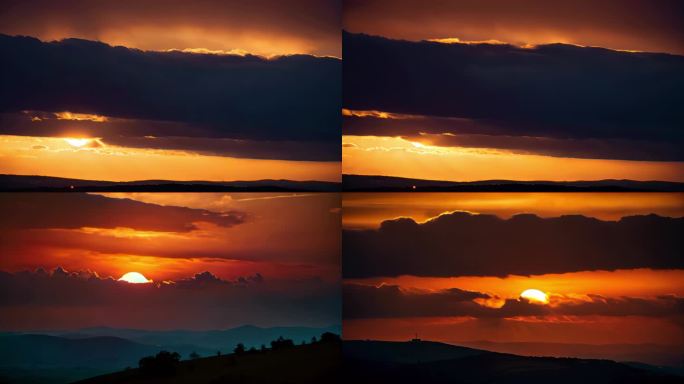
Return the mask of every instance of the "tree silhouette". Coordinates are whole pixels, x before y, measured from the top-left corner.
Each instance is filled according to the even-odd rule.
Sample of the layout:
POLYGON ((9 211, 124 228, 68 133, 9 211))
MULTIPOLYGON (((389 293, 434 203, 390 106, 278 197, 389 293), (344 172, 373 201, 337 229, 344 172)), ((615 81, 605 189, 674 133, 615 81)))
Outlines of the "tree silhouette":
POLYGON ((314 335, 311 339, 311 344, 313 344, 317 343, 318 340, 317 339, 314 335))
POLYGON ((341 340, 340 336, 334 333, 330 332, 326 332, 321 335, 320 341, 324 343, 337 343, 341 341, 341 340))
POLYGON ((200 358, 200 355, 194 351, 193 352, 189 354, 189 358, 193 360, 196 359, 200 358))
POLYGON ((270 343, 273 350, 288 348, 294 347, 294 343, 293 340, 289 339, 284 339, 281 335, 279 338, 275 340, 270 343))
POLYGON ((177 352, 160 351, 156 356, 150 356, 140 359, 139 364, 140 371, 145 375, 152 376, 171 376, 175 373, 181 357, 177 352))
POLYGON ((245 348, 243 344, 242 343, 238 343, 234 349, 234 353, 237 354, 241 354, 245 352, 245 348))

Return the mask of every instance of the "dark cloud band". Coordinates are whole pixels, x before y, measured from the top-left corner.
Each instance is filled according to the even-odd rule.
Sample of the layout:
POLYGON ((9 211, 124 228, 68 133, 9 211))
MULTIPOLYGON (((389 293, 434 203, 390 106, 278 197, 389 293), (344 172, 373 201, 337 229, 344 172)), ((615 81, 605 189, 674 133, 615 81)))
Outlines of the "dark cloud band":
POLYGON ((81 194, 31 194, 13 193, 0 196, 0 211, 4 213, 0 219, 0 230, 7 231, 21 229, 46 229, 50 228, 67 229, 76 229, 86 227, 109 228, 125 227, 143 231, 186 232, 196 229, 195 222, 207 222, 223 227, 229 227, 243 223, 246 218, 246 213, 234 211, 221 213, 206 210, 172 206, 164 206, 125 199, 115 199, 97 195, 81 194))
POLYGON ((507 318, 521 316, 589 316, 593 315, 604 316, 647 316, 654 317, 677 316, 684 313, 684 299, 674 296, 663 296, 649 299, 628 297, 616 298, 609 298, 597 295, 590 295, 587 301, 570 301, 552 306, 531 303, 524 299, 506 299, 500 308, 488 307, 472 301, 477 298, 490 298, 488 294, 460 290, 456 288, 435 292, 410 292, 393 285, 385 285, 378 287, 356 284, 344 284, 343 289, 344 318, 390 318, 413 317, 446 317, 459 316, 483 318, 507 318))
MULTIPOLYGON (((119 118, 194 124, 207 137, 217 137, 254 140, 339 141, 341 84, 340 79, 341 63, 340 59, 300 55, 286 56, 268 59, 255 56, 213 55, 172 52, 149 52, 75 39, 46 43, 33 38, 0 35, 0 54, 3 58, 0 80, 3 85, 0 95, 0 112, 31 110, 50 112, 67 111, 102 115, 119 118)), ((164 129, 141 128, 139 136, 165 136, 164 129)))
POLYGON ((684 232, 684 218, 670 218, 653 215, 625 217, 618 221, 603 221, 582 216, 565 216, 554 218, 542 218, 528 214, 514 216, 508 220, 491 215, 476 215, 463 212, 442 215, 421 225, 408 218, 385 221, 378 230, 343 230, 343 274, 345 278, 361 278, 379 276, 395 276, 407 274, 418 276, 490 276, 523 275, 637 268, 653 268, 657 269, 684 268, 684 260, 681 256, 684 249, 680 234, 684 232))
MULTIPOLYGON (((658 146, 681 146, 684 142, 684 113, 679 106, 682 101, 680 89, 684 86, 684 57, 677 55, 621 52, 598 48, 554 44, 528 49, 505 45, 477 44, 450 44, 402 41, 357 34, 343 33, 344 53, 344 107, 353 110, 372 110, 431 118, 375 119, 363 125, 364 118, 346 117, 344 134, 352 134, 403 135, 421 132, 438 133, 464 133, 509 136, 523 136, 562 139, 582 139, 643 141, 658 146)), ((621 151, 619 146, 600 157, 679 159, 682 152, 670 149, 661 158, 654 149, 649 155, 612 153, 621 151)), ((594 148, 593 152, 603 153, 602 148, 594 148)))

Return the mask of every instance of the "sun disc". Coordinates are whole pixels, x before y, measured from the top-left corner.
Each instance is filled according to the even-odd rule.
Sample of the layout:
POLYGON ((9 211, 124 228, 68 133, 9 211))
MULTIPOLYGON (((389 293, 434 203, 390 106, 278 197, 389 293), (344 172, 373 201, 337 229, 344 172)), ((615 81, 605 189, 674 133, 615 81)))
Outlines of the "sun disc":
POLYGON ((91 139, 85 138, 65 138, 64 140, 69 144, 74 147, 80 148, 81 147, 88 145, 91 141, 91 139))
POLYGON ((547 294, 539 290, 535 289, 527 289, 520 294, 520 297, 528 300, 529 302, 543 304, 547 304, 549 300, 547 294))
POLYGON ((149 280, 144 276, 140 273, 136 272, 129 272, 125 274, 117 281, 124 281, 124 282, 136 284, 148 283, 152 282, 149 280))

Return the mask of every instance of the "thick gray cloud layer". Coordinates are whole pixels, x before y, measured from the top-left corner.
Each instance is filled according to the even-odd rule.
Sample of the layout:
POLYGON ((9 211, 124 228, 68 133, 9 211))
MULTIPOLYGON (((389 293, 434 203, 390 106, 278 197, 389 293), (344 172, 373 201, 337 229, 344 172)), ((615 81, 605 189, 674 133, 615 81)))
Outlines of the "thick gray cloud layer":
POLYGON ((655 215, 626 217, 614 222, 579 216, 565 216, 554 218, 543 218, 525 213, 505 220, 493 215, 476 215, 463 212, 442 215, 421 225, 408 218, 385 221, 378 230, 343 230, 343 277, 348 278, 360 278, 378 276, 396 276, 406 274, 422 276, 505 276, 510 274, 523 275, 571 272, 589 270, 608 270, 638 268, 684 268, 682 233, 684 233, 684 218, 668 218, 655 215))
POLYGON ((103 123, 84 122, 71 124, 70 129, 81 129, 91 136, 109 137, 121 143, 140 140, 146 136, 168 137, 170 149, 184 148, 201 151, 206 143, 178 142, 177 137, 232 139, 246 140, 246 146, 252 148, 241 152, 229 144, 208 146, 206 152, 235 154, 240 157, 339 160, 339 141, 341 85, 341 63, 340 59, 298 55, 267 59, 255 56, 213 55, 172 52, 148 52, 84 40, 70 39, 48 43, 31 38, 0 35, 0 53, 4 59, 0 72, 0 112, 4 112, 2 133, 31 135, 39 131, 57 133, 65 127, 58 121, 31 121, 29 117, 17 123, 17 114, 23 110, 50 112, 67 111, 102 115, 120 120, 103 123), (274 150, 273 142, 284 142, 285 150, 274 150), (261 149, 259 141, 267 142, 261 149), (298 147, 291 142, 301 142, 298 147))
POLYGON ((440 139, 440 145, 470 145, 476 139, 491 147, 524 150, 560 156, 649 160, 682 160, 684 113, 680 107, 682 100, 681 90, 684 86, 684 56, 662 54, 617 52, 605 49, 554 44, 529 49, 506 45, 476 44, 449 44, 401 41, 358 34, 344 33, 344 107, 353 110, 374 110, 419 116, 417 118, 399 119, 346 118, 343 133, 348 134, 364 134, 417 136, 420 132, 498 136, 482 142, 483 136, 440 139))

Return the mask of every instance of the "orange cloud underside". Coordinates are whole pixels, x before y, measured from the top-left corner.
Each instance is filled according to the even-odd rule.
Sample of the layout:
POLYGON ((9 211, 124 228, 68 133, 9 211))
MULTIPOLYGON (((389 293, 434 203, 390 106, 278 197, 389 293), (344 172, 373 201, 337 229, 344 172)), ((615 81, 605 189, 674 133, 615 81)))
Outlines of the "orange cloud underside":
MULTIPOLYGON (((190 230, 179 232, 152 230, 138 230, 128 227, 103 228, 93 227, 67 228, 5 229, 0 237, 0 253, 9 256, 0 259, 0 270, 13 272, 60 266, 70 271, 91 270, 104 277, 109 276, 117 278, 127 272, 136 271, 155 281, 172 280, 189 277, 199 272, 208 271, 222 278, 229 279, 259 273, 269 280, 319 278, 325 281, 339 281, 339 267, 339 198, 337 194, 299 194, 189 193, 157 194, 141 193, 125 194, 104 194, 112 198, 125 198, 162 205, 210 210, 214 212, 245 212, 246 221, 233 226, 223 227, 208 222, 193 222, 190 230)), ((131 227, 137 222, 132 217, 131 227)))
POLYGON ((398 285, 405 288, 414 288, 432 290, 442 290, 455 287, 466 290, 483 292, 503 298, 518 298, 521 292, 530 288, 538 289, 549 294, 581 298, 581 296, 589 294, 597 294, 613 297, 629 296, 634 297, 652 297, 660 295, 673 294, 679 296, 684 296, 684 270, 667 270, 636 269, 632 270, 602 271, 588 271, 560 274, 551 274, 528 276, 510 276, 502 278, 488 276, 484 277, 427 277, 405 276, 390 278, 347 279, 346 282, 353 282, 378 286, 384 284, 398 285))
POLYGON ((394 137, 362 136, 343 136, 343 173, 347 174, 396 176, 412 178, 462 181, 472 181, 494 179, 523 180, 549 180, 553 181, 615 179, 684 181, 684 170, 683 163, 565 158, 535 155, 517 154, 493 149, 445 147, 430 146, 394 137))
POLYGON ((240 180, 276 179, 340 181, 340 162, 317 162, 249 159, 203 155, 178 151, 142 149, 112 146, 93 148, 79 148, 60 138, 11 136, 0 136, 0 174, 37 175, 84 179, 116 181, 127 181, 149 179, 221 181, 240 180))
MULTIPOLYGON (((523 316, 512 318, 496 319, 461 317, 392 318, 374 319, 348 319, 343 322, 344 337, 352 339, 408 340, 416 331, 424 339, 455 343, 467 341, 487 340, 499 342, 527 342, 609 344, 650 343, 674 345, 684 343, 684 330, 671 318, 654 318, 638 316, 523 316)), ((393 278, 348 279, 344 282, 378 285, 383 284, 397 285, 408 291, 438 291, 456 287, 460 289, 487 293, 496 297, 488 302, 475 300, 478 304, 495 308, 500 307, 504 299, 515 299, 526 289, 538 289, 548 294, 551 308, 563 303, 576 303, 592 301, 590 293, 612 298, 631 297, 652 298, 662 295, 684 296, 684 270, 662 270, 639 269, 635 270, 597 271, 532 276, 435 278, 431 277, 402 276, 393 278)))
POLYGON ((399 217, 411 217, 418 222, 422 222, 446 212, 458 210, 484 214, 492 214, 505 218, 521 213, 533 213, 542 217, 554 217, 571 214, 580 214, 605 220, 617 220, 624 216, 650 214, 654 213, 662 216, 677 217, 684 217, 684 193, 678 193, 410 193, 345 193, 343 201, 343 228, 378 228, 381 222, 399 217))

